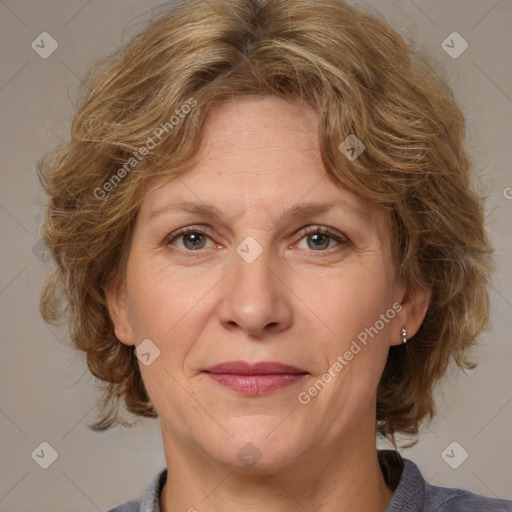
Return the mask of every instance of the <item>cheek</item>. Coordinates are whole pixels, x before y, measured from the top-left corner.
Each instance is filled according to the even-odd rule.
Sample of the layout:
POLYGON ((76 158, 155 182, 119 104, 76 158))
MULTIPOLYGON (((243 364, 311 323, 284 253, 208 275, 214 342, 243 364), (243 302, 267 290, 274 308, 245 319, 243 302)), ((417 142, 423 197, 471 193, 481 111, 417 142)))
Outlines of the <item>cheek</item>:
POLYGON ((322 286, 313 286, 313 283, 303 288, 302 294, 307 298, 307 303, 311 309, 325 324, 334 338, 346 341, 348 337, 356 337, 361 331, 372 326, 392 305, 393 292, 392 283, 388 273, 379 264, 373 267, 357 265, 344 268, 337 276, 331 275, 322 280, 322 286), (308 289, 308 294, 304 295, 308 289))
POLYGON ((206 320, 209 295, 208 291, 214 287, 215 281, 212 275, 193 280, 181 278, 179 272, 172 272, 164 265, 158 266, 135 254, 129 263, 127 284, 128 298, 128 307, 132 329, 138 341, 148 338, 157 344, 161 350, 175 354, 186 350, 195 338, 206 320))
POLYGON ((319 379, 329 371, 334 376, 328 385, 329 389, 318 402, 332 406, 332 411, 339 410, 333 404, 342 404, 348 410, 357 411, 371 405, 388 353, 391 321, 395 313, 392 307, 392 284, 386 274, 377 271, 368 273, 359 268, 351 272, 347 272, 338 280, 330 280, 326 285, 324 297, 319 297, 318 306, 322 306, 322 319, 329 328, 330 335, 324 339, 321 348, 326 357, 327 363, 321 374, 314 376, 319 379))
POLYGON ((332 279, 325 283, 325 295, 317 297, 323 322, 328 326, 330 335, 323 339, 320 350, 324 353, 325 368, 315 378, 321 378, 327 370, 334 376, 326 391, 318 402, 318 407, 322 403, 335 410, 340 403, 349 410, 355 411, 370 406, 386 361, 389 347, 390 322, 393 316, 391 283, 386 273, 377 270, 369 273, 360 268, 355 268, 350 272, 345 272, 337 279, 332 279), (386 320, 381 320, 383 314, 386 320))

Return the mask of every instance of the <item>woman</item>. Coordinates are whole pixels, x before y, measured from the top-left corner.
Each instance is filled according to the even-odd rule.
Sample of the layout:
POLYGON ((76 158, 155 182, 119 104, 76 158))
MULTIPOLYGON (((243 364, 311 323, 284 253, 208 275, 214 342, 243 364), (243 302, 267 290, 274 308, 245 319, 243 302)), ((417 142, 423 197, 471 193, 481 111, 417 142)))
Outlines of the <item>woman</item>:
POLYGON ((482 204, 470 187, 469 162, 463 146, 464 119, 447 85, 426 58, 414 53, 391 27, 365 12, 335 0, 210 0, 194 0, 174 6, 91 74, 84 103, 74 119, 71 143, 41 166, 42 181, 49 197, 44 230, 56 263, 41 300, 44 319, 55 322, 66 310, 74 344, 86 353, 90 371, 105 384, 104 414, 94 428, 107 429, 119 423, 118 400, 133 414, 160 418, 167 468, 155 477, 142 499, 123 504, 112 511, 332 511, 336 510, 395 511, 512 510, 512 502, 426 484, 417 467, 394 451, 376 451, 376 434, 394 441, 397 433, 417 435, 420 423, 434 414, 432 390, 452 362, 469 369, 466 354, 487 322, 491 251, 484 231, 482 204))

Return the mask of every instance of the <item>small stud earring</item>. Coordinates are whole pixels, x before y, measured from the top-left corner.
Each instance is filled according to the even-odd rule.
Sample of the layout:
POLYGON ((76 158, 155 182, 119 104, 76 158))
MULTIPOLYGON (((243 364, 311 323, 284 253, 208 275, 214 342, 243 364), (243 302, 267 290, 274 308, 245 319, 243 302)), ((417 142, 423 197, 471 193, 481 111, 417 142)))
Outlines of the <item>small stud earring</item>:
POLYGON ((401 330, 402 338, 402 342, 403 344, 407 343, 407 332, 406 328, 402 328, 401 330))

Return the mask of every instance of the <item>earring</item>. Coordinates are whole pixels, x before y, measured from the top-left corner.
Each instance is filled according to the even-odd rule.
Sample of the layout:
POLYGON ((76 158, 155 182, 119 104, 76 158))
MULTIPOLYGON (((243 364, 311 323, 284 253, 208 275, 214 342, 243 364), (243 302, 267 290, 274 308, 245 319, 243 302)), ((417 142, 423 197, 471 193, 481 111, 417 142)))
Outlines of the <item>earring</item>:
POLYGON ((405 327, 401 329, 402 338, 402 342, 403 344, 407 343, 407 331, 405 327))

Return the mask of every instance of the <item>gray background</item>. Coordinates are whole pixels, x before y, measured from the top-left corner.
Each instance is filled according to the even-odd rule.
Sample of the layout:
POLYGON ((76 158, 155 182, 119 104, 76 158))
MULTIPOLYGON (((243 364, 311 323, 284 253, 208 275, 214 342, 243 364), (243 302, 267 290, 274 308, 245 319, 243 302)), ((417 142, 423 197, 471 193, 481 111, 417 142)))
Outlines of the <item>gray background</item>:
MULTIPOLYGON (((128 499, 140 496, 154 474, 165 465, 158 420, 144 420, 134 429, 119 428, 105 433, 93 433, 85 425, 92 421, 96 396, 90 376, 79 380, 84 368, 82 357, 64 346, 65 333, 47 327, 39 317, 38 302, 41 278, 50 266, 46 256, 38 250, 41 205, 44 200, 36 175, 35 162, 54 145, 68 138, 80 78, 97 59, 119 46, 158 3, 146 0, 44 0, 0 0, 1 75, 0 82, 1 153, 0 194, 0 316, 1 340, 0 437, 2 448, 0 486, 0 512, 39 511, 65 512, 102 510, 128 499), (58 50, 43 60, 30 45, 45 30, 58 42, 58 50), (35 463, 50 455, 31 458, 32 452, 45 440, 58 452, 58 459, 45 470, 35 463)), ((463 487, 482 494, 512 499, 512 450, 511 441, 512 407, 510 321, 512 314, 511 254, 512 200, 511 146, 512 80, 510 55, 512 48, 512 0, 381 0, 368 3, 404 34, 415 39, 443 65, 469 121, 468 141, 479 177, 480 190, 488 196, 488 228, 497 252, 498 268, 493 284, 491 329, 475 354, 481 362, 476 370, 449 380, 439 393, 439 416, 425 430, 417 446, 401 452, 418 464, 426 479, 435 485, 463 487), (459 58, 451 58, 441 47, 442 42, 456 30, 470 45, 459 58), (456 469, 451 468, 463 459, 464 449, 470 456, 456 469)))

